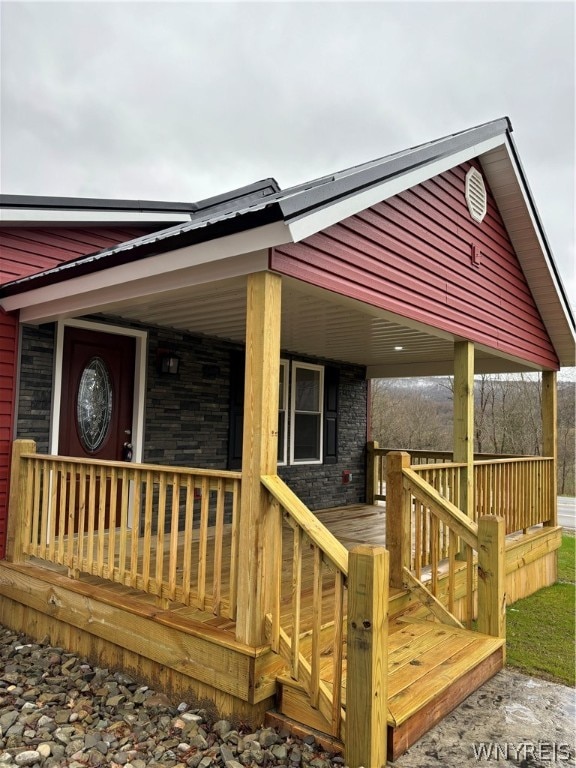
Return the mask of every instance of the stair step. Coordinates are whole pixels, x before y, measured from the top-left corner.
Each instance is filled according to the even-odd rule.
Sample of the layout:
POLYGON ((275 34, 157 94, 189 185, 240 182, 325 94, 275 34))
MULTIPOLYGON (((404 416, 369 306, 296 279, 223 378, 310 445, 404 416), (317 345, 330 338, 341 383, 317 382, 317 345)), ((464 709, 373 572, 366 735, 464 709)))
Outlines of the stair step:
MULTIPOLYGON (((395 617, 390 623, 388 657, 388 756, 391 761, 395 759, 469 695, 502 668, 504 663, 504 640, 408 615, 395 617)), ((308 702, 306 693, 297 682, 285 677, 279 678, 280 690, 278 705, 279 712, 295 721, 306 724, 319 731, 330 734, 330 724, 308 702)), ((326 661, 321 670, 321 679, 331 687, 331 659, 326 656, 326 661)), ((346 667, 344 662, 342 686, 342 698, 344 706, 346 701, 346 667)))

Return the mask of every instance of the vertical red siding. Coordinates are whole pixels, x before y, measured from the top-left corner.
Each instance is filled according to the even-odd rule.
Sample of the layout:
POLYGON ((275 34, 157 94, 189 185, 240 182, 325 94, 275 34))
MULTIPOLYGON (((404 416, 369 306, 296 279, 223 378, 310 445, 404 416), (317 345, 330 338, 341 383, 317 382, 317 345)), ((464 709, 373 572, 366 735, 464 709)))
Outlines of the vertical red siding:
POLYGON ((276 271, 334 291, 545 367, 558 368, 558 360, 533 299, 493 198, 488 189, 488 213, 480 225, 470 218, 464 195, 465 175, 471 166, 467 163, 374 206, 298 243, 273 248, 271 266, 276 271), (479 255, 479 265, 472 264, 473 248, 479 255))
POLYGON ((8 315, 0 308, 0 558, 4 558, 5 554, 9 484, 10 458, 15 399, 16 366, 17 354, 18 324, 17 317, 8 315))

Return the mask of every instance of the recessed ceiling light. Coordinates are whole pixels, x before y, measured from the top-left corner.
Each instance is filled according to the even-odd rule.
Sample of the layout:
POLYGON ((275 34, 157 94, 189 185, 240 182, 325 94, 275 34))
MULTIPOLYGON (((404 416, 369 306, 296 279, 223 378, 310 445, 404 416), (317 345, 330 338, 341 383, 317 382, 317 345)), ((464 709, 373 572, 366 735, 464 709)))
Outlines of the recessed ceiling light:
POLYGON ((405 348, 402 346, 395 346, 394 349, 396 351, 401 351, 405 348))

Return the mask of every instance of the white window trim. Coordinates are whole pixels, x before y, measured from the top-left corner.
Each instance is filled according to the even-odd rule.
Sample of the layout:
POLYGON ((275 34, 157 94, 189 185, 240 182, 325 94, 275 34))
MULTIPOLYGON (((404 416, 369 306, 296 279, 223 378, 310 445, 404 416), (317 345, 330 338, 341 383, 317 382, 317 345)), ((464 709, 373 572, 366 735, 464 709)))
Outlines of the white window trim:
POLYGON ((280 367, 284 369, 284 387, 283 398, 285 419, 284 424, 284 436, 281 457, 277 462, 278 466, 287 466, 287 456, 288 438, 290 415, 290 405, 288 400, 289 382, 290 368, 288 359, 280 359, 280 367))
POLYGON ((292 361, 291 384, 290 411, 290 464, 294 465, 315 464, 323 464, 324 402, 324 366, 292 361), (299 368, 317 371, 320 373, 319 392, 319 407, 320 423, 319 446, 319 459, 294 459, 294 450, 295 418, 296 412, 295 405, 296 385, 296 373, 299 368))

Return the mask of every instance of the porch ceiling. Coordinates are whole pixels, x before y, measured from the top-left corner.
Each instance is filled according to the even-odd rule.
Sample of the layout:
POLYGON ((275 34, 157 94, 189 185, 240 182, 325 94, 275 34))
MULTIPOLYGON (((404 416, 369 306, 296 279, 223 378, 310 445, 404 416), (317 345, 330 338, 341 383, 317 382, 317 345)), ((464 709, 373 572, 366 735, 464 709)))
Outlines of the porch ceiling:
MULTIPOLYGON (((453 346, 455 338, 451 335, 415 324, 381 310, 289 278, 282 278, 282 310, 281 345, 284 352, 304 356, 324 358, 367 366, 369 377, 447 375, 453 373, 453 346)), ((243 344, 245 339, 246 301, 246 276, 241 276, 208 284, 191 286, 166 293, 153 301, 150 297, 109 305, 106 311, 126 319, 229 340, 243 344)), ((476 353, 476 372, 491 372, 529 370, 518 362, 496 356, 479 348, 476 353)))

